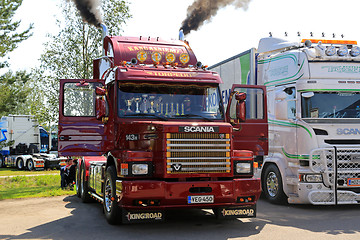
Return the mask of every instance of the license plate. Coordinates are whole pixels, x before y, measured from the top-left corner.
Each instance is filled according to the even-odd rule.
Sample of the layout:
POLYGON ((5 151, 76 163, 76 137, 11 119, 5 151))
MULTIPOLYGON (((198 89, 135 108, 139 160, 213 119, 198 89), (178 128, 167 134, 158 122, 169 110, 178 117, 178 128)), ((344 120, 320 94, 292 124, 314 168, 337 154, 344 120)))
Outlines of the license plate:
POLYGON ((188 204, 192 204, 209 203, 214 203, 214 195, 201 195, 199 196, 188 196, 188 204))
POLYGON ((349 178, 348 180, 348 184, 346 185, 351 186, 360 186, 360 178, 349 178))

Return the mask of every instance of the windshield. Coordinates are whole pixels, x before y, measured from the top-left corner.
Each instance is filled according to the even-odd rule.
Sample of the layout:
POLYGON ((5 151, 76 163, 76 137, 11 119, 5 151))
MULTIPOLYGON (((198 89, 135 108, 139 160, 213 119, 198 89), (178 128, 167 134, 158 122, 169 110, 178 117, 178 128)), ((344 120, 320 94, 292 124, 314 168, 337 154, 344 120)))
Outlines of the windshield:
POLYGON ((360 93, 356 92, 315 92, 313 97, 308 98, 302 97, 302 117, 305 118, 360 118, 360 93))
POLYGON ((197 118, 209 120, 220 119, 224 119, 223 108, 218 87, 213 85, 194 85, 168 84, 136 83, 127 83, 119 85, 118 92, 118 113, 119 117, 130 117, 155 118, 163 120, 182 118, 197 118))

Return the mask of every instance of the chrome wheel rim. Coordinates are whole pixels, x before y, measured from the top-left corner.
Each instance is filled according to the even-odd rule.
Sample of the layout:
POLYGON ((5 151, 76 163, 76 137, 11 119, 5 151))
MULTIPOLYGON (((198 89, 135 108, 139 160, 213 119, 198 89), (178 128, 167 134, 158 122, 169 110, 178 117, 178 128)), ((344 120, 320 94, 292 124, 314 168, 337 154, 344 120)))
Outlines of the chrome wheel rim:
POLYGON ((110 179, 106 179, 105 187, 104 198, 105 208, 107 212, 111 212, 112 206, 112 199, 111 201, 112 196, 112 192, 111 183, 110 179))
POLYGON ((275 197, 277 194, 279 188, 279 184, 278 179, 275 173, 274 172, 270 172, 267 177, 266 185, 268 194, 272 197, 275 197))

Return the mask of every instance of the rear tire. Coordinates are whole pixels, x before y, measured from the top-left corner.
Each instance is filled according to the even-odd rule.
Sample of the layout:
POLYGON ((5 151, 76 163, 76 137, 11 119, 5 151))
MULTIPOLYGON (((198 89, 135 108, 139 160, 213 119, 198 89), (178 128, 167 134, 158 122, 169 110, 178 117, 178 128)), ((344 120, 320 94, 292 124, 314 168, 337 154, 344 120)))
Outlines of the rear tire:
POLYGON ((81 177, 80 192, 81 198, 83 203, 88 203, 92 201, 92 200, 89 193, 88 194, 89 189, 88 185, 88 181, 84 180, 86 179, 86 172, 85 165, 83 162, 81 165, 81 177))
POLYGON ((35 169, 34 165, 34 161, 31 159, 30 158, 27 162, 26 166, 29 171, 31 171, 35 169))
POLYGON ((16 165, 18 170, 22 170, 24 167, 24 162, 22 158, 21 157, 18 161, 17 159, 16 165))
POLYGON ((266 168, 264 172, 262 188, 265 196, 269 201, 270 202, 276 204, 283 204, 287 202, 287 197, 284 192, 283 189, 283 184, 281 175, 279 170, 277 166, 273 164, 269 164, 266 168))
POLYGON ((116 224, 121 223, 121 209, 118 204, 116 196, 116 171, 114 166, 109 166, 106 171, 104 186, 104 198, 103 205, 105 216, 108 222, 108 223, 113 225, 116 224))

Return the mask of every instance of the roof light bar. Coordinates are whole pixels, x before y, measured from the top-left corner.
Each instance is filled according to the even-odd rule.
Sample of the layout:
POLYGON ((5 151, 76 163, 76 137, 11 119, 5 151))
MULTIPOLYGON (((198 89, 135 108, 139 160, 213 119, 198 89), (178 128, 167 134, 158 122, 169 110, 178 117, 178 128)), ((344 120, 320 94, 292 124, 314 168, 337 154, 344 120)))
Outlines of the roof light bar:
POLYGON ((301 43, 305 43, 306 40, 308 40, 312 42, 312 43, 316 43, 321 42, 324 44, 336 44, 353 45, 357 45, 357 41, 347 40, 333 40, 317 39, 303 39, 302 38, 301 43))

